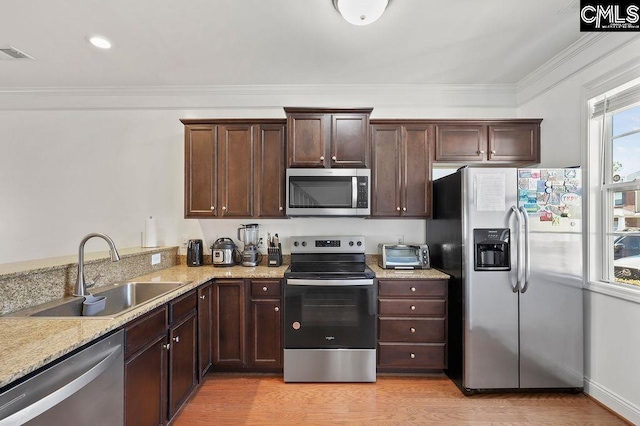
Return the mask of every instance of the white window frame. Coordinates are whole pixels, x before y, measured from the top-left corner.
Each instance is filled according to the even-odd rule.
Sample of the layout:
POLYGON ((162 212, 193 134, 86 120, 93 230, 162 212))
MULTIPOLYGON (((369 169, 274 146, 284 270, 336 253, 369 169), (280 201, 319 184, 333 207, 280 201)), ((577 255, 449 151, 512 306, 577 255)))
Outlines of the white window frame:
POLYGON ((618 191, 631 190, 640 190, 640 180, 629 182, 612 182, 612 168, 613 162, 611 156, 612 138, 611 131, 612 115, 640 102, 640 69, 635 69, 627 74, 627 81, 621 81, 625 76, 620 76, 614 81, 601 82, 590 88, 585 85, 585 116, 586 139, 589 143, 586 152, 587 177, 584 181, 585 198, 587 205, 587 226, 585 250, 587 262, 585 287, 590 290, 629 300, 640 302, 640 286, 617 282, 613 279, 613 240, 620 232, 613 231, 614 193, 618 191), (609 104, 602 101, 616 91, 618 95, 609 104))

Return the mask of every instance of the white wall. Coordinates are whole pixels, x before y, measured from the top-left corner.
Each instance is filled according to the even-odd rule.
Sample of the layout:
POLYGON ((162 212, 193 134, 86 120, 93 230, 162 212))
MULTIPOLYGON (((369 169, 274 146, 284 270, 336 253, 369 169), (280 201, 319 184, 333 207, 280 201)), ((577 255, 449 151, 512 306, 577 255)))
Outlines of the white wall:
MULTIPOLYGON (((254 220, 184 220, 183 213, 184 138, 181 118, 247 117, 284 118, 283 106, 374 106, 373 118, 416 117, 515 117, 515 88, 507 89, 501 86, 431 88, 411 87, 364 88, 360 87, 319 90, 315 88, 260 88, 232 90, 152 89, 134 92, 124 89, 64 92, 1 92, 0 98, 0 263, 76 254, 82 236, 92 232, 108 233, 119 247, 139 246, 145 218, 151 216, 157 217, 159 244, 179 245, 183 235, 193 238, 204 238, 208 246, 220 235, 235 238, 237 226, 254 220)), ((368 236, 367 253, 375 253, 378 241, 395 241, 396 235, 403 235, 406 241, 425 242, 425 223, 420 220, 318 219, 260 220, 263 236, 267 231, 281 235, 286 253, 288 236, 298 234, 363 234, 368 236)), ((106 250, 104 241, 93 239, 86 246, 87 252, 106 250)))
MULTIPOLYGON (((542 164, 549 167, 581 164, 588 173, 588 167, 584 161, 587 147, 586 94, 588 89, 601 81, 614 78, 638 66, 640 58, 640 37, 616 34, 600 35, 575 51, 575 55, 566 55, 564 61, 548 64, 548 73, 533 77, 520 91, 521 104, 517 112, 522 116, 542 116, 542 164)), ((627 295, 601 291, 605 286, 586 282, 585 301, 585 388, 588 393, 635 424, 640 424, 640 363, 637 354, 640 354, 640 335, 637 328, 640 323, 640 292, 629 291, 627 295)))

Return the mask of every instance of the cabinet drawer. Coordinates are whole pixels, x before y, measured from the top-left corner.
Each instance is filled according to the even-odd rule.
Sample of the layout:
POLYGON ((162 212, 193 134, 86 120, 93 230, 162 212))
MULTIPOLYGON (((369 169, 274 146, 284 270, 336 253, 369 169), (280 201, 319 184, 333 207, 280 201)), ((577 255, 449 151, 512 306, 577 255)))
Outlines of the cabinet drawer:
POLYGON ((409 318, 405 319, 395 318, 379 318, 379 340, 386 342, 418 342, 422 343, 435 342, 445 342, 445 318, 409 318))
POLYGON ((149 343, 156 339, 156 337, 165 333, 167 328, 167 307, 163 305, 160 309, 151 312, 133 322, 125 327, 125 358, 129 357, 145 346, 149 343))
POLYGON ((387 296, 431 297, 445 298, 447 294, 447 280, 390 280, 382 279, 378 281, 380 297, 387 296))
POLYGON ((189 315, 191 312, 196 310, 197 302, 197 295, 195 290, 194 290, 180 297, 169 303, 169 322, 173 323, 189 315))
POLYGON ((379 315, 384 316, 422 316, 426 315, 433 316, 444 317, 446 313, 446 300, 417 299, 413 300, 409 299, 379 299, 379 315))
POLYGON ((381 367, 400 367, 412 369, 442 369, 447 367, 446 362, 446 344, 442 343, 438 344, 397 344, 379 343, 378 348, 378 365, 381 367))
POLYGON ((272 296, 280 297, 281 293, 281 280, 251 280, 251 296, 254 297, 274 297, 272 296))

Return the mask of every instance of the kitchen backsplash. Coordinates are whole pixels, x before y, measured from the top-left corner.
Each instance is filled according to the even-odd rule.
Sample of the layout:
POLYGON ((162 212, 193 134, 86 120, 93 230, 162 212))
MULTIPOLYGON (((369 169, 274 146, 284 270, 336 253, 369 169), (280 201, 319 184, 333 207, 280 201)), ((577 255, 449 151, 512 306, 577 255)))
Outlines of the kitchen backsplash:
MULTIPOLYGON (((0 265, 0 315, 6 314, 64 297, 72 294, 77 274, 77 256, 66 256, 58 258, 37 260, 0 265)), ((99 275, 104 275, 96 281, 96 287, 122 281, 177 265, 180 261, 177 247, 163 247, 151 249, 138 248, 118 249, 122 259, 117 262, 111 262, 108 252, 89 253, 85 254, 85 277, 88 282, 99 275), (151 258, 152 254, 160 254, 160 263, 151 266, 151 258)))

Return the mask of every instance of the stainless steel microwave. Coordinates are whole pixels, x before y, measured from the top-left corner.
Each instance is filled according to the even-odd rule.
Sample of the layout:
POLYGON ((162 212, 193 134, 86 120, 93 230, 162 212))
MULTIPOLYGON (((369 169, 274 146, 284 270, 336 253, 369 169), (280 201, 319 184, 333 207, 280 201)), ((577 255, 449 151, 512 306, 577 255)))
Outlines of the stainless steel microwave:
POLYGON ((291 168, 286 170, 286 213, 290 216, 369 216, 371 199, 370 188, 370 169, 329 169, 291 168))

